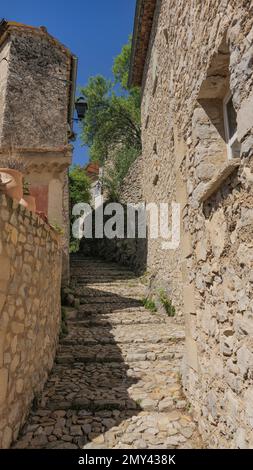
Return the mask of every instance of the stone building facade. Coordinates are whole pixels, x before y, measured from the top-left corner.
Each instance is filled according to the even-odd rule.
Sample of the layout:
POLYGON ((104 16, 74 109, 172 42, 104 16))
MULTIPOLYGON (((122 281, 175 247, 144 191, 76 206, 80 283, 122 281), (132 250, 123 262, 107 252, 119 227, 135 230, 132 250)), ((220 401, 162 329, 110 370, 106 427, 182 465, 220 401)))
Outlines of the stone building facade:
POLYGON ((72 129, 74 106, 77 60, 69 50, 50 35, 44 27, 36 28, 13 22, 7 22, 3 21, 0 26, 0 157, 17 155, 23 158, 28 166, 27 173, 27 179, 30 184, 30 194, 36 197, 37 210, 46 214, 51 224, 56 224, 64 229, 65 233, 63 272, 63 279, 67 282, 69 274, 68 267, 69 216, 68 183, 67 173, 72 157, 72 148, 69 141, 73 134, 72 129))
POLYGON ((61 238, 37 215, 30 212, 16 202, 0 194, 0 448, 8 448, 17 437, 20 429, 24 423, 33 400, 42 390, 53 364, 61 321, 61 301, 60 297, 61 275, 61 238))
POLYGON ((130 168, 121 185, 120 190, 120 201, 124 204, 130 203, 131 204, 135 204, 142 203, 143 199, 143 164, 144 164, 142 155, 140 155, 133 163, 130 168))
POLYGON ((147 265, 157 284, 165 287, 185 325, 186 343, 182 374, 185 390, 199 424, 199 428, 208 446, 230 448, 253 448, 253 390, 252 381, 253 359, 253 280, 252 276, 253 254, 253 2, 249 0, 210 0, 206 1, 180 0, 137 0, 130 78, 130 85, 142 85, 143 188, 145 202, 179 202, 181 206, 181 242, 177 250, 161 250, 161 240, 148 240, 147 265))

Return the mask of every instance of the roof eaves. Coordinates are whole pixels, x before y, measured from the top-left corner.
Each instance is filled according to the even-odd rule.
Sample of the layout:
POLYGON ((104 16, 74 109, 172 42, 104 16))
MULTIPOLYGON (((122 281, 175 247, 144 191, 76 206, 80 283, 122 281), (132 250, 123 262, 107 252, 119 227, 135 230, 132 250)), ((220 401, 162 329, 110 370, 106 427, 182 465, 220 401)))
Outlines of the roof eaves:
POLYGON ((128 83, 129 87, 134 86, 141 86, 143 73, 147 54, 154 16, 157 0, 137 0, 136 6, 133 37, 132 44, 132 49, 129 74, 129 79, 128 83))

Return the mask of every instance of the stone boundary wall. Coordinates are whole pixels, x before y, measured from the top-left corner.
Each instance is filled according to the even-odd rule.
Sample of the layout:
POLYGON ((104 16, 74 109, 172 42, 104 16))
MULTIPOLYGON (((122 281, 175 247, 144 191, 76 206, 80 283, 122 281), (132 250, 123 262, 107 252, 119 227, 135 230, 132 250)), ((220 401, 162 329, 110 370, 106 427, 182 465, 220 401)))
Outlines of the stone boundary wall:
MULTIPOLYGON (((94 240, 82 240, 81 249, 84 253, 106 259, 106 260, 116 262, 129 267, 137 273, 141 273, 145 271, 146 267, 146 260, 147 246, 146 239, 130 238, 126 238, 122 239, 114 239, 110 240, 105 238, 94 240)), ((120 202, 125 205, 125 215, 126 213, 126 204, 128 203, 137 204, 143 201, 142 179, 143 167, 143 159, 141 155, 134 161, 122 183, 120 190, 120 202)))
POLYGON ((89 241, 85 240, 82 244, 81 251, 87 255, 97 256, 100 258, 126 266, 133 270, 137 274, 144 274, 146 267, 146 254, 147 248, 145 239, 141 239, 139 240, 134 238, 114 239, 111 240, 105 238, 89 241))
POLYGON ((61 316, 60 292, 61 280, 61 260, 62 256, 59 236, 36 215, 28 211, 22 206, 0 194, 0 448, 8 448, 17 437, 20 429, 24 422, 33 400, 42 390, 54 361, 61 316))
MULTIPOLYGON (((146 267, 146 260, 147 244, 145 239, 131 238, 126 238, 122 239, 110 240, 104 239, 100 241, 99 252, 104 258, 113 261, 118 262, 123 265, 128 266, 137 273, 141 273, 145 271, 146 267)), ((129 203, 136 204, 143 202, 142 174, 143 172, 143 159, 142 155, 134 161, 122 183, 120 190, 120 202, 125 205, 129 203)))

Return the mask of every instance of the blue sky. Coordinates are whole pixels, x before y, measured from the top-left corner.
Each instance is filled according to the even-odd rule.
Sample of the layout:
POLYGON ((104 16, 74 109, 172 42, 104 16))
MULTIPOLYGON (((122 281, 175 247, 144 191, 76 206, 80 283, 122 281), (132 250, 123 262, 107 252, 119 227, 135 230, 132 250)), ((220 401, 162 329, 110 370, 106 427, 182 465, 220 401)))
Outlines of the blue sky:
MULTIPOLYGON (((68 2, 63 0, 45 0, 41 1, 31 0, 11 0, 1 5, 0 17, 10 20, 21 22, 35 26, 46 26, 49 32, 71 49, 73 53, 77 55, 79 60, 78 81, 78 86, 86 84, 89 77, 100 73, 110 78, 113 59, 120 51, 122 46, 127 40, 133 29, 134 13, 136 0, 73 0, 68 2)), ((74 162, 84 164, 88 159, 88 150, 82 146, 79 140, 75 143, 74 162)))

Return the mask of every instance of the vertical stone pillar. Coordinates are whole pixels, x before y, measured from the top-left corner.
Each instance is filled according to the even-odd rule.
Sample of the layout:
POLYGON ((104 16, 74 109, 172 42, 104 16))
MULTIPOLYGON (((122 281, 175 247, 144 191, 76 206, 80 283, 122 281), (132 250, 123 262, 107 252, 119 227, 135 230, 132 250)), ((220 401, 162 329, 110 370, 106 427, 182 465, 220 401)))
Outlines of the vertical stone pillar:
POLYGON ((63 222, 64 226, 63 245, 62 271, 62 285, 68 285, 70 278, 70 272, 69 253, 69 249, 70 229, 71 231, 70 222, 70 213, 69 190, 68 169, 66 169, 64 173, 63 194, 63 222))
MULTIPOLYGON (((191 234, 185 228, 184 219, 187 215, 187 207, 188 199, 186 177, 183 173, 182 167, 186 167, 182 163, 186 155, 187 150, 184 140, 179 135, 177 128, 175 126, 174 131, 175 159, 176 177, 176 202, 181 204, 181 239, 180 243, 181 261, 182 288, 183 290, 183 309, 185 324, 185 333, 186 337, 185 344, 184 365, 183 369, 193 368, 198 373, 198 360, 197 345, 194 339, 194 332, 193 317, 196 313, 195 298, 195 288, 193 283, 189 282, 188 271, 188 262, 193 253, 191 234)), ((185 377, 183 377, 184 383, 185 381, 185 377)))

